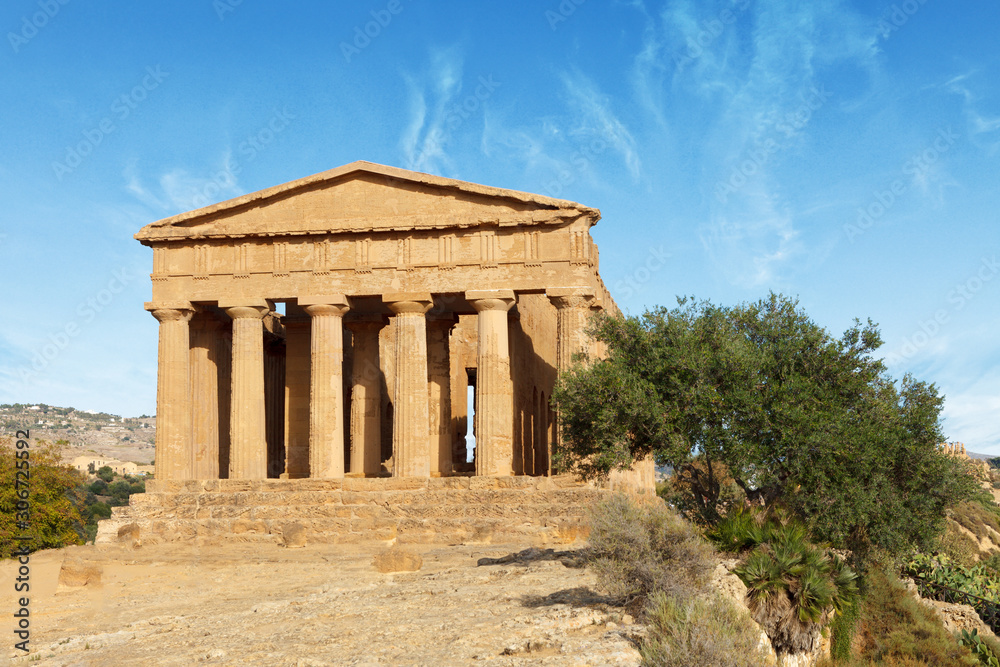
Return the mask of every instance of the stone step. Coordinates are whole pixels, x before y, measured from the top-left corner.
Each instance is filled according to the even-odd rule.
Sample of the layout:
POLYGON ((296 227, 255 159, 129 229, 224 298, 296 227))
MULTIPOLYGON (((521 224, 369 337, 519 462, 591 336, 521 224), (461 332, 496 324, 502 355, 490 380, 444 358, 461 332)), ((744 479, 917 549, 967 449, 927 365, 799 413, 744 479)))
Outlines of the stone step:
POLYGON ((190 505, 168 506, 150 504, 113 508, 112 516, 116 518, 141 518, 158 519, 162 518, 195 519, 226 518, 281 519, 290 517, 307 518, 379 518, 388 517, 411 518, 510 518, 523 517, 527 518, 564 516, 569 517, 583 517, 586 513, 586 506, 576 503, 498 503, 444 504, 411 503, 388 506, 377 504, 340 505, 336 504, 282 505, 190 505))
POLYGON ((567 543, 585 535, 587 508, 609 491, 566 478, 509 477, 505 478, 453 477, 449 478, 350 478, 339 480, 224 480, 147 483, 148 493, 132 495, 129 507, 114 507, 111 519, 99 523, 97 543, 118 541, 118 528, 135 523, 143 541, 247 541, 280 542, 283 525, 296 522, 305 528, 309 541, 319 543, 391 540, 438 543, 481 542, 522 539, 541 544, 567 543))
POLYGON ((340 506, 377 505, 400 506, 414 504, 435 504, 446 506, 477 504, 516 504, 522 502, 528 493, 532 502, 551 503, 576 503, 601 497, 603 491, 581 488, 542 490, 500 489, 473 491, 450 490, 374 491, 286 491, 192 492, 165 493, 156 492, 132 495, 130 506, 148 506, 169 508, 223 506, 283 506, 336 505, 340 506))
POLYGON ((138 525, 143 541, 149 543, 208 540, 247 542, 252 541, 280 543, 283 526, 293 522, 304 526, 310 542, 321 543, 384 541, 395 539, 401 542, 428 543, 478 543, 501 542, 524 538, 535 538, 531 541, 547 544, 565 544, 586 535, 583 522, 573 519, 546 519, 544 523, 503 519, 340 519, 202 519, 198 520, 172 519, 114 518, 100 522, 97 543, 116 542, 119 528, 131 524, 138 525))

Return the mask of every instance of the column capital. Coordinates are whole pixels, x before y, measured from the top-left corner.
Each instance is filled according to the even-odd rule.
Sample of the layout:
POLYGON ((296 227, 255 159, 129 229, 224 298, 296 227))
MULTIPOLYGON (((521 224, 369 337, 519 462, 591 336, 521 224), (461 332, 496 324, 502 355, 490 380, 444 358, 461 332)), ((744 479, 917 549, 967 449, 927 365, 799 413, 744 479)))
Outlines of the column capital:
POLYGON ((473 290, 465 292, 465 297, 477 312, 496 310, 508 311, 516 302, 515 294, 513 290, 473 290))
POLYGON ((398 292, 396 293, 387 293, 382 296, 383 301, 393 313, 397 315, 414 313, 419 314, 425 314, 433 305, 433 299, 430 293, 416 292, 398 292))
POLYGON ((342 304, 326 303, 316 303, 312 304, 304 305, 303 308, 311 317, 330 316, 335 316, 342 317, 351 309, 346 303, 342 304))
POLYGON ((552 288, 546 289, 546 295, 555 306, 560 309, 565 308, 590 308, 594 306, 596 301, 593 289, 586 287, 572 287, 568 288, 552 288))
POLYGON ((186 322, 190 321, 195 311, 194 306, 189 302, 146 302, 143 307, 148 311, 161 323, 172 321, 182 321, 186 322))
POLYGON ((270 312, 270 308, 266 305, 262 306, 256 305, 232 305, 223 307, 228 316, 234 320, 241 319, 263 319, 270 312))

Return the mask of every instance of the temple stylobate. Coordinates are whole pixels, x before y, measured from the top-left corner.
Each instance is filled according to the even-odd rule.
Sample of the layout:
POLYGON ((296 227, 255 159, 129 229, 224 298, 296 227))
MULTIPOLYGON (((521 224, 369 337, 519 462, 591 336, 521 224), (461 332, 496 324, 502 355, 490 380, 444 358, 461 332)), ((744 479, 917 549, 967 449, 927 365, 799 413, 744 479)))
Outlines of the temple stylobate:
POLYGON ((135 237, 153 249, 152 299, 145 307, 159 321, 156 480, 302 478, 550 475, 550 450, 557 431, 549 401, 556 378, 578 352, 592 352, 583 329, 593 310, 617 310, 598 274, 598 252, 588 230, 601 218, 598 210, 567 201, 485 186, 360 161, 339 168, 146 225, 135 237))

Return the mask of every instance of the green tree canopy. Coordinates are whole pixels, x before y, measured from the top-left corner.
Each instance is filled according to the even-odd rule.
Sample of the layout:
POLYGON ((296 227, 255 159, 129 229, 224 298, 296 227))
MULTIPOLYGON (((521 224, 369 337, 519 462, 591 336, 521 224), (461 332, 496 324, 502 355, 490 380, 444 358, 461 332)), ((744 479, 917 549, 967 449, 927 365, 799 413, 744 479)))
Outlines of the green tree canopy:
POLYGON ((717 467, 720 463, 750 501, 767 506, 780 504, 804 519, 817 539, 856 550, 876 546, 897 554, 911 546, 926 546, 942 529, 945 506, 972 494, 975 485, 958 461, 939 452, 937 446, 943 439, 938 418, 943 402, 935 387, 907 376, 896 383, 873 353, 883 344, 876 324, 857 322, 838 339, 812 321, 795 301, 772 293, 766 300, 726 308, 693 299, 679 299, 676 309, 658 308, 635 318, 596 317, 590 333, 607 344, 608 358, 577 365, 562 376, 553 398, 559 410, 562 440, 555 462, 591 478, 650 455, 688 476, 693 503, 703 516, 717 519, 721 500, 717 467))
POLYGON ((77 489, 83 481, 81 473, 61 463, 57 448, 42 442, 33 442, 30 449, 16 449, 13 438, 0 438, 0 557, 8 557, 17 549, 25 545, 30 551, 81 543, 82 521, 78 507, 77 489), (23 491, 23 474, 20 490, 17 484, 18 465, 22 471, 28 470, 28 500, 19 498, 19 491, 23 491), (18 541, 18 536, 28 536, 30 540, 18 541), (27 516, 22 512, 27 502, 27 516), (18 507, 19 499, 23 504, 18 507))
POLYGON ((110 483, 114 478, 114 472, 110 466, 103 466, 98 469, 96 475, 102 480, 106 483, 110 483))

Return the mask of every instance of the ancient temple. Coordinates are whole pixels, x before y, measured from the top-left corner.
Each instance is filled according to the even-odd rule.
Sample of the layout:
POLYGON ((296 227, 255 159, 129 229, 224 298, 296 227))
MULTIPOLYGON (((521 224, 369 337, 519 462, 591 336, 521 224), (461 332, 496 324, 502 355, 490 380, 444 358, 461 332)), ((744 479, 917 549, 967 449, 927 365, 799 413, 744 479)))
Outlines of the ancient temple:
POLYGON ((549 400, 558 373, 580 352, 590 352, 584 327, 593 310, 617 310, 598 273, 598 252, 588 230, 600 219, 600 211, 571 202, 360 162, 148 224, 134 238, 153 249, 152 299, 145 307, 159 321, 156 480, 242 480, 363 477, 544 476, 550 473, 550 450, 556 432, 549 400), (474 452, 466 447, 474 434, 474 452))

